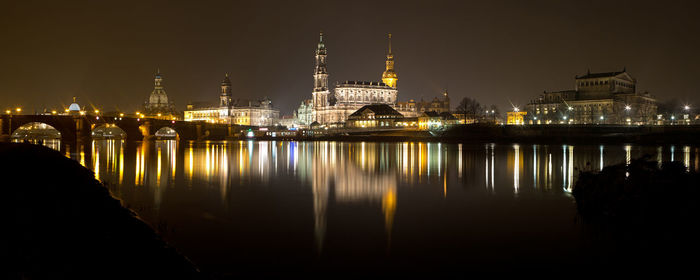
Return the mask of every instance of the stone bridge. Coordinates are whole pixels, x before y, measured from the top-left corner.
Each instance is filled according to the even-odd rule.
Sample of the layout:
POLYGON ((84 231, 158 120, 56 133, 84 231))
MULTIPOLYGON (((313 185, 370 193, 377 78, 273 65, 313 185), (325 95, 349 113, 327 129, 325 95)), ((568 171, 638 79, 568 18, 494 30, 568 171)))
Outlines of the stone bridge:
POLYGON ((155 138, 155 134, 160 128, 168 127, 176 131, 180 140, 221 140, 239 136, 241 130, 245 130, 251 127, 231 124, 216 124, 203 122, 195 122, 175 121, 150 118, 117 117, 86 115, 75 116, 57 115, 15 115, 5 114, 0 116, 0 139, 8 142, 13 132, 21 126, 33 122, 43 123, 52 126, 61 133, 61 141, 69 145, 90 140, 92 131, 96 128, 108 124, 117 126, 125 132, 127 141, 134 141, 149 140, 155 138))

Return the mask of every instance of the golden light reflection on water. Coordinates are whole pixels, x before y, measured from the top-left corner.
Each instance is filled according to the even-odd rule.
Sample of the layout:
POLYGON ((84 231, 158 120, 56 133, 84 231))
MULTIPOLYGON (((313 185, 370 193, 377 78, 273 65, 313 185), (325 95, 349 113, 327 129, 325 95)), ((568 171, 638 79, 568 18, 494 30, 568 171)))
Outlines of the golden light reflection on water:
MULTIPOLYGON (((359 142, 273 142, 257 141, 213 142, 178 142, 174 140, 126 143, 122 140, 96 140, 89 145, 88 157, 82 152, 70 152, 84 164, 87 157, 89 166, 102 181, 135 187, 149 193, 153 206, 158 209, 167 202, 166 192, 181 182, 193 189, 211 188, 216 194, 217 202, 227 206, 236 188, 265 186, 288 187, 279 178, 293 178, 303 185, 312 205, 313 229, 317 250, 322 250, 327 231, 327 220, 332 219, 333 213, 329 213, 329 205, 339 204, 371 210, 383 219, 387 240, 391 240, 392 231, 396 228, 394 220, 400 208, 400 191, 418 187, 425 187, 436 196, 444 198, 464 195, 464 191, 478 191, 493 194, 514 194, 521 197, 529 192, 570 192, 575 184, 577 170, 599 170, 606 164, 629 163, 634 155, 657 153, 657 160, 674 158, 675 146, 668 149, 648 147, 643 152, 641 147, 629 145, 610 148, 602 145, 583 146, 557 145, 503 145, 490 144, 476 145, 413 142, 391 143, 359 142)), ((682 162, 688 170, 698 168, 698 148, 683 146, 682 162)))

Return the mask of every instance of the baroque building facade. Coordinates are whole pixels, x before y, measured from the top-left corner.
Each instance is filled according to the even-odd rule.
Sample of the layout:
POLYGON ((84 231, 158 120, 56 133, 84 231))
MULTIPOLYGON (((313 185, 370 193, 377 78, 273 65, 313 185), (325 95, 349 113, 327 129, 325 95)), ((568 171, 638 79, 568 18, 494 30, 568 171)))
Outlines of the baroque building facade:
POLYGON ((267 97, 258 100, 238 99, 233 98, 232 93, 231 84, 228 73, 221 83, 219 95, 219 106, 197 107, 193 104, 189 104, 187 109, 184 113, 184 117, 185 121, 204 121, 214 123, 219 123, 243 125, 256 126, 268 126, 277 125, 279 118, 279 110, 273 108, 272 103, 267 97))
POLYGON ((401 102, 397 103, 396 109, 406 117, 419 117, 422 113, 432 111, 439 113, 450 112, 450 101, 447 90, 442 93, 442 98, 435 97, 430 101, 425 101, 422 99, 416 102, 415 100, 411 99, 409 101, 401 102))
POLYGON ((333 91, 330 89, 328 80, 327 61, 327 50, 324 41, 323 33, 321 33, 315 56, 314 81, 314 88, 312 92, 312 110, 311 119, 316 122, 322 125, 337 126, 342 126, 347 120, 349 116, 359 109, 366 105, 375 104, 383 104, 391 106, 392 108, 396 106, 398 95, 397 84, 398 78, 394 68, 394 58, 391 49, 391 35, 389 35, 389 45, 386 63, 386 68, 382 75, 382 82, 348 81, 337 83, 333 91))
POLYGON ((585 75, 575 76, 575 86, 573 90, 569 90, 549 92, 546 91, 536 99, 529 102, 526 107, 528 112, 526 123, 534 124, 653 124, 657 113, 657 100, 647 92, 639 93, 636 89, 637 80, 623 69, 622 71, 601 73, 592 73, 588 71, 585 75))

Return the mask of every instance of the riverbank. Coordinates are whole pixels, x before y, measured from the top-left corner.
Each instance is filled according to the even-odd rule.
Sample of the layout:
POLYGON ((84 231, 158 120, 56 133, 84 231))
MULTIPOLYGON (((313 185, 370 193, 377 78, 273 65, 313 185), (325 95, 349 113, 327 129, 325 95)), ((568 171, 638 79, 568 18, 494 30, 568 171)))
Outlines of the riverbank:
POLYGON ((54 278, 65 279, 87 278, 102 279, 108 278, 123 279, 145 278, 164 279, 200 279, 201 275, 197 268, 188 260, 166 244, 155 232, 132 211, 122 206, 99 181, 95 180, 92 172, 56 151, 38 145, 1 143, 0 148, 0 178, 3 188, 2 219, 4 223, 3 255, 7 266, 2 273, 4 279, 22 278, 35 279, 54 278))
POLYGON ((459 125, 436 131, 428 131, 411 129, 401 130, 394 129, 365 131, 359 130, 346 131, 342 130, 324 130, 312 136, 257 136, 253 138, 234 138, 230 140, 279 140, 302 141, 336 141, 355 142, 359 141, 376 142, 399 142, 410 141, 456 143, 517 143, 586 144, 592 141, 607 144, 621 144, 625 143, 648 144, 662 144, 666 143, 687 144, 700 143, 700 126, 677 125, 673 126, 635 126, 613 125, 506 125, 471 124, 469 125, 459 125))

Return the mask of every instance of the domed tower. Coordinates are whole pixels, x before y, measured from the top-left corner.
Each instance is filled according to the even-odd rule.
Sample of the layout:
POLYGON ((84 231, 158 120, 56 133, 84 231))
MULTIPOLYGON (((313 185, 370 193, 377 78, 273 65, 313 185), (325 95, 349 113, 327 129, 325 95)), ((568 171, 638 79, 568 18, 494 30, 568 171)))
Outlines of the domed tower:
POLYGON ((170 102, 162 84, 163 77, 158 69, 154 79, 154 89, 151 93, 148 99, 144 105, 145 112, 150 115, 162 114, 165 115, 174 113, 174 105, 170 102))
POLYGON ((79 104, 77 103, 76 98, 77 97, 73 97, 73 103, 69 105, 68 112, 71 115, 79 115, 81 110, 81 108, 79 104))
POLYGON ((223 107, 229 107, 231 103, 232 94, 231 91, 231 83, 229 78, 229 74, 227 72, 224 79, 221 84, 220 99, 220 106, 223 107))
POLYGON ((383 73, 382 76, 382 82, 388 86, 396 88, 397 84, 398 78, 396 73, 394 69, 394 59, 391 48, 391 33, 388 34, 389 44, 387 57, 386 64, 386 69, 383 73))

